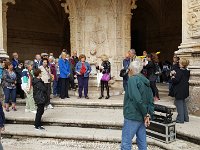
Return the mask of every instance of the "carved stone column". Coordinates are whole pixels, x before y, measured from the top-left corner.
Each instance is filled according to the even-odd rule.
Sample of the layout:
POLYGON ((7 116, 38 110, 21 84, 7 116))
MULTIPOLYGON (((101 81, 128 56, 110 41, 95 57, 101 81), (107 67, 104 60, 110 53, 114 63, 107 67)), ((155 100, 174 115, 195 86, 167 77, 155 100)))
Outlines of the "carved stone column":
POLYGON ((8 58, 9 56, 7 54, 7 12, 8 8, 7 4, 10 3, 15 4, 15 0, 0 0, 0 57, 4 57, 8 58))
POLYGON ((9 57, 6 53, 3 48, 4 48, 4 47, 3 43, 4 45, 3 40, 3 27, 2 12, 2 0, 0 0, 0 58, 4 57, 8 58, 9 57))
POLYGON ((180 46, 179 45, 179 50, 174 53, 178 54, 181 57, 185 57, 190 60, 190 64, 188 68, 189 68, 191 72, 190 83, 190 94, 188 106, 189 106, 190 113, 200 116, 200 0, 182 0, 182 42, 180 46))

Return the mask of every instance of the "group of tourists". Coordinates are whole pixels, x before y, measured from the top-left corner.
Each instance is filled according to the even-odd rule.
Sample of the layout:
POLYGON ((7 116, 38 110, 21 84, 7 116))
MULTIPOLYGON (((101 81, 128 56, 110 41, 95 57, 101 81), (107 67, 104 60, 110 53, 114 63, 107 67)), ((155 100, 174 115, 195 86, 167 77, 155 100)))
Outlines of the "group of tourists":
MULTIPOLYGON (((17 53, 13 53, 13 60, 5 59, 1 59, 0 70, 1 88, 0 94, 1 98, 4 94, 5 99, 4 106, 6 111, 9 112, 10 105, 13 111, 17 111, 16 104, 16 98, 18 94, 23 100, 26 94, 26 101, 25 112, 29 112, 36 113, 35 122, 35 129, 40 130, 44 130, 41 119, 45 109, 53 109, 51 102, 51 92, 54 97, 60 97, 61 100, 69 98, 69 89, 76 90, 75 80, 77 77, 78 85, 78 99, 84 98, 89 100, 88 91, 88 87, 89 77, 91 70, 90 64, 86 60, 86 56, 82 54, 78 56, 76 51, 72 51, 72 56, 65 50, 63 50, 59 58, 54 58, 53 53, 47 54, 48 53, 37 54, 34 61, 30 60, 25 60, 24 63, 19 61, 17 53), (81 94, 84 90, 84 95, 81 94)), ((146 139, 146 127, 150 125, 150 120, 153 116, 154 107, 153 103, 160 99, 157 87, 156 86, 157 79, 160 73, 158 55, 155 53, 148 54, 145 50, 142 57, 138 57, 135 50, 131 49, 125 54, 125 58, 123 61, 123 68, 120 72, 120 76, 123 77, 124 99, 124 123, 122 131, 122 139, 121 150, 131 150, 132 140, 135 134, 137 135, 137 144, 140 149, 144 150, 147 148, 146 139)), ((176 120, 177 123, 181 123, 188 122, 189 120, 185 99, 189 96, 189 79, 190 73, 187 67, 189 65, 189 61, 184 58, 179 59, 176 55, 173 58, 173 65, 170 74, 169 95, 175 97, 175 102, 178 114, 176 120)), ((101 85, 100 99, 104 98, 104 87, 106 90, 106 95, 105 99, 110 99, 109 86, 109 80, 111 80, 111 64, 108 56, 104 54, 100 57, 102 61, 101 65, 96 65, 96 69, 100 71, 101 75, 100 85, 101 85)), ((2 116, 0 122, 0 127, 3 131, 3 123, 4 117, 2 108, 0 109, 2 116)))
MULTIPOLYGON (((146 133, 146 127, 150 125, 150 118, 153 119, 154 107, 154 101, 159 99, 158 91, 156 85, 156 81, 159 75, 158 60, 158 56, 154 53, 148 54, 145 52, 142 60, 136 60, 137 58, 136 54, 134 50, 130 50, 125 56, 127 57, 123 61, 124 68, 121 70, 120 74, 123 78, 123 83, 125 91, 124 104, 123 110, 124 118, 124 123, 122 131, 122 137, 121 150, 132 150, 132 140, 135 135, 137 136, 136 141, 139 150, 147 150, 146 133)), ((189 82, 190 72, 187 68, 189 61, 185 58, 180 58, 174 54, 173 61, 173 65, 170 71, 169 96, 175 97, 175 103, 177 110, 178 114, 176 118, 176 123, 180 123, 189 122, 189 117, 186 103, 186 99, 189 95, 189 82)))

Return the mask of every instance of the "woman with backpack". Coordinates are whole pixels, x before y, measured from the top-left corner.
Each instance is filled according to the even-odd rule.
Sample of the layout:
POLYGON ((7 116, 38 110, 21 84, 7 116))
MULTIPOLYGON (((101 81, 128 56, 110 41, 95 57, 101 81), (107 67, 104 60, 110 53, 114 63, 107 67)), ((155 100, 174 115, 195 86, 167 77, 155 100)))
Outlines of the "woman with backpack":
POLYGON ((154 101, 160 100, 159 96, 159 92, 157 87, 156 85, 156 81, 158 77, 157 73, 156 75, 157 71, 156 64, 159 62, 158 57, 155 53, 150 53, 152 54, 147 54, 147 59, 148 63, 143 67, 146 69, 147 69, 147 78, 148 78, 150 82, 150 86, 152 90, 154 98, 154 101))

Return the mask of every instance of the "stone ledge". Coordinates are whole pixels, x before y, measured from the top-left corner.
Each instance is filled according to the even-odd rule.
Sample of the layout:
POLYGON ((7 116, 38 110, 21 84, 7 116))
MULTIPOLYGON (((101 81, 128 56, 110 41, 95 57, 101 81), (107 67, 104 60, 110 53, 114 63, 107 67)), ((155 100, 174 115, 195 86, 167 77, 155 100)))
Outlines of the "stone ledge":
MULTIPOLYGON (((15 125, 10 124, 6 125, 6 130, 7 131, 3 132, 3 136, 12 136, 35 137, 46 138, 67 139, 73 140, 90 141, 113 142, 121 143, 121 130, 117 130, 99 129, 76 128, 74 127, 65 127, 55 126, 53 127, 49 126, 45 126, 46 130, 47 131, 36 131, 33 127, 32 125, 15 125)), ((169 144, 166 144, 150 138, 147 138, 148 144, 153 145, 155 145, 169 150, 186 149, 184 150, 191 148, 191 143, 186 142, 181 140, 178 140, 169 144)), ((192 148, 194 149, 198 149, 200 148, 198 145, 192 144, 192 148)), ((133 143, 135 143, 135 139, 133 139, 133 143)))

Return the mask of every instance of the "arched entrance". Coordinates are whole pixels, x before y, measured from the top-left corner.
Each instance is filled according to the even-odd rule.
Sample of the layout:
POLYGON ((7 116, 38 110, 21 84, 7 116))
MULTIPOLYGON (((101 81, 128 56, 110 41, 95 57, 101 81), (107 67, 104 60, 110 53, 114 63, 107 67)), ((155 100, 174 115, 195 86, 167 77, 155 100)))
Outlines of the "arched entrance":
POLYGON ((16 0, 16 5, 10 5, 7 14, 7 45, 8 53, 11 57, 11 53, 15 51, 19 53, 21 60, 28 59, 32 59, 36 53, 46 52, 48 53, 53 52, 57 57, 63 48, 70 49, 70 30, 68 16, 65 12, 61 5, 59 0, 16 0))
POLYGON ((160 58, 161 61, 170 60, 171 62, 174 51, 177 51, 182 39, 182 1, 180 0, 170 1, 172 0, 140 0, 136 2, 137 6, 137 9, 133 10, 132 11, 133 14, 131 24, 131 37, 132 41, 131 43, 131 47, 136 49, 138 55, 142 55, 142 51, 146 51, 150 52, 161 51, 160 58))

